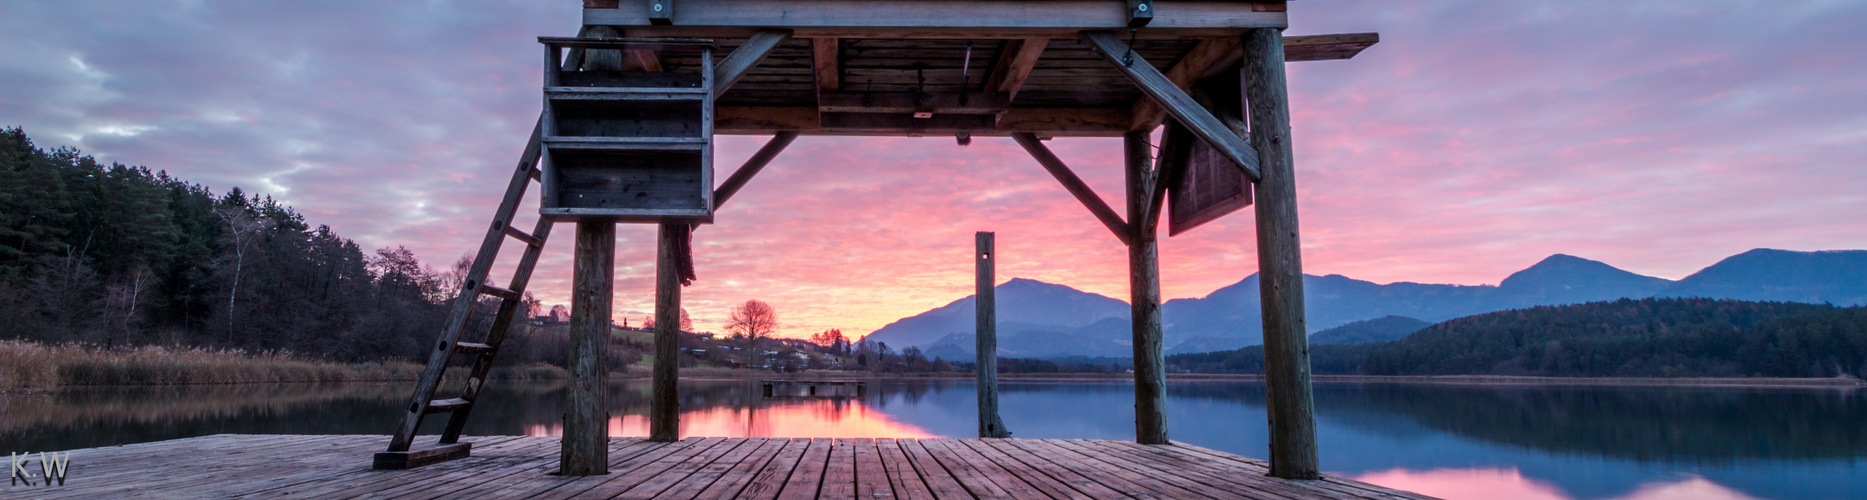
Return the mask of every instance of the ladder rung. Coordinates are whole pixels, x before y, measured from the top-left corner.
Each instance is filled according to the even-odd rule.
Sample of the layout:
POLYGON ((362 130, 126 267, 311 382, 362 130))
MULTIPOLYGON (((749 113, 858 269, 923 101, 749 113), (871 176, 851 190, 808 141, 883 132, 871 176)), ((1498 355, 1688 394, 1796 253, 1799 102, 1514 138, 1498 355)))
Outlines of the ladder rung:
POLYGON ((532 181, 536 181, 541 182, 542 172, 540 168, 534 168, 529 171, 529 176, 532 181))
POLYGON ((482 355, 490 353, 494 350, 493 346, 483 343, 461 342, 456 342, 456 352, 469 355, 482 355))
POLYGON ((430 401, 425 411, 426 414, 443 413, 451 412, 466 408, 471 405, 471 402, 460 398, 449 398, 451 399, 437 400, 430 401))
POLYGON ((523 299, 519 293, 512 290, 491 285, 485 284, 481 284, 478 290, 480 293, 494 296, 507 300, 516 301, 523 299))
POLYGON ((503 230, 505 235, 518 240, 532 247, 538 247, 542 244, 537 238, 514 227, 508 224, 503 230))

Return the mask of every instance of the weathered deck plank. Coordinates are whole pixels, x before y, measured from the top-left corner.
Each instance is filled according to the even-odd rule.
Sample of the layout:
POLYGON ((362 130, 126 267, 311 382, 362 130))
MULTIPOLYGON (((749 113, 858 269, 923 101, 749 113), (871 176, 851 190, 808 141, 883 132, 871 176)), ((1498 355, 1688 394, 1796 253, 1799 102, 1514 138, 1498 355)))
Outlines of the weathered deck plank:
POLYGON ((0 490, 0 498, 182 497, 193 498, 673 498, 841 498, 924 500, 956 498, 1193 498, 1259 500, 1278 498, 1353 499, 1425 499, 1421 495, 1330 476, 1308 482, 1268 478, 1265 462, 1186 444, 1142 445, 1123 441, 1032 439, 880 439, 690 438, 669 444, 634 438, 611 438, 608 475, 580 477, 556 476, 558 438, 495 436, 475 437, 472 457, 409 470, 371 471, 369 458, 387 436, 307 435, 216 435, 115 447, 73 450, 66 486, 18 486, 0 490))

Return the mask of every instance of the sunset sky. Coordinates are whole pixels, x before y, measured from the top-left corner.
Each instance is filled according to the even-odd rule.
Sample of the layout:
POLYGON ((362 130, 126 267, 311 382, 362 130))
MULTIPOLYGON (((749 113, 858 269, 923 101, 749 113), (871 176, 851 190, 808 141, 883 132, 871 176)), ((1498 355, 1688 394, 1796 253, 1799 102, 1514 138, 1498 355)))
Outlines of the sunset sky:
MULTIPOLYGON (((1381 282, 1490 284, 1555 252, 1581 256, 1639 273, 1677 279, 1731 254, 1758 247, 1798 250, 1867 249, 1867 29, 1867 2, 1680 1, 1416 2, 1308 0, 1290 3, 1291 35, 1379 31, 1382 42, 1351 60, 1292 63, 1289 69, 1305 270, 1381 282)), ((149 166, 223 192, 232 187, 271 195, 370 249, 401 244, 439 268, 475 249, 540 108, 539 36, 572 36, 581 17, 575 0, 380 2, 61 1, 0 3, 0 126, 20 126, 43 147, 73 146, 106 161, 149 166)), ((699 329, 719 330, 732 304, 755 298, 774 304, 787 337, 835 327, 856 335, 972 293, 972 232, 997 232, 1000 280, 1023 276, 1126 300, 1126 250, 1079 204, 1009 139, 895 138, 800 138, 694 237, 699 280, 683 293, 699 329)), ((1162 288, 1166 298, 1202 296, 1256 272, 1251 214, 1247 210, 1160 244, 1162 288)), ((620 227, 615 309, 634 323, 653 311, 653 226, 620 227)), ((1121 207, 1120 141, 1058 138, 1050 146, 1112 205, 1121 207)), ((560 226, 530 289, 548 304, 568 302, 571 226, 560 226)), ((764 137, 721 137, 714 167, 722 179, 764 141, 764 137)))

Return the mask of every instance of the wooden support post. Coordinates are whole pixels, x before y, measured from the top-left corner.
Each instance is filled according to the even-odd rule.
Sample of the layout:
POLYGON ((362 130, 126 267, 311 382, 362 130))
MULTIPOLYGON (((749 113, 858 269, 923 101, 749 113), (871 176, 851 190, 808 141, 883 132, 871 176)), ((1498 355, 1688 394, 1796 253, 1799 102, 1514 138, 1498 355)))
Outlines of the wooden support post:
POLYGON ((1315 479, 1319 478, 1300 252, 1297 206, 1286 82, 1284 46, 1281 33, 1275 29, 1253 29, 1244 36, 1244 63, 1241 77, 1245 83, 1251 130, 1262 176, 1255 185, 1257 235, 1267 395, 1267 411, 1270 427, 1270 475, 1287 479, 1315 479))
POLYGON ((996 361, 996 336, 994 256, 994 232, 977 232, 975 237, 976 287, 975 305, 976 315, 975 331, 977 355, 978 432, 980 438, 1005 438, 1011 435, 999 416, 996 361))
POLYGON ((677 267, 677 238, 683 237, 677 232, 690 230, 683 224, 661 224, 659 228, 656 281, 654 352, 649 441, 670 442, 679 440, 679 420, 678 369, 680 338, 680 279, 677 267))
POLYGON ((1152 168, 1149 132, 1131 131, 1124 135, 1128 215, 1131 234, 1128 240, 1132 313, 1133 369, 1135 383, 1136 439, 1140 444, 1169 444, 1166 416, 1163 329, 1160 302, 1156 225, 1149 215, 1157 217, 1153 199, 1155 178, 1152 168))
POLYGON ((572 309, 569 327, 570 340, 568 360, 571 379, 568 387, 561 445, 560 474, 570 476, 607 474, 608 418, 606 402, 607 386, 607 354, 612 317, 615 223, 607 221, 578 222, 575 240, 572 309))

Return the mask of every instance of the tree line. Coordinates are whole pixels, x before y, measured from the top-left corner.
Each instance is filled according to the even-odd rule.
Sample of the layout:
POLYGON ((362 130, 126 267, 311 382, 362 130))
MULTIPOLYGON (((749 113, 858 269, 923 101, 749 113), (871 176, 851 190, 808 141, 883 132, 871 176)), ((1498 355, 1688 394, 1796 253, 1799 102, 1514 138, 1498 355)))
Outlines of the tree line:
POLYGON ((180 345, 262 351, 287 351, 316 358, 350 362, 398 358, 424 360, 428 342, 443 326, 448 306, 465 275, 465 261, 437 272, 401 246, 367 251, 323 225, 312 226, 297 211, 266 196, 249 195, 236 187, 223 194, 146 167, 101 162, 70 147, 47 149, 36 146, 21 128, 0 130, 0 324, 0 338, 107 346, 180 345))
MULTIPOLYGON (((1386 375, 1510 375, 1576 377, 1867 377, 1867 308, 1811 304, 1695 298, 1648 298, 1510 310, 1458 318, 1427 327, 1401 340, 1380 343, 1310 346, 1312 373, 1386 375)), ((1218 373, 1263 373, 1263 347, 1252 346, 1234 351, 1168 356, 1168 366, 1175 370, 1218 373)))

